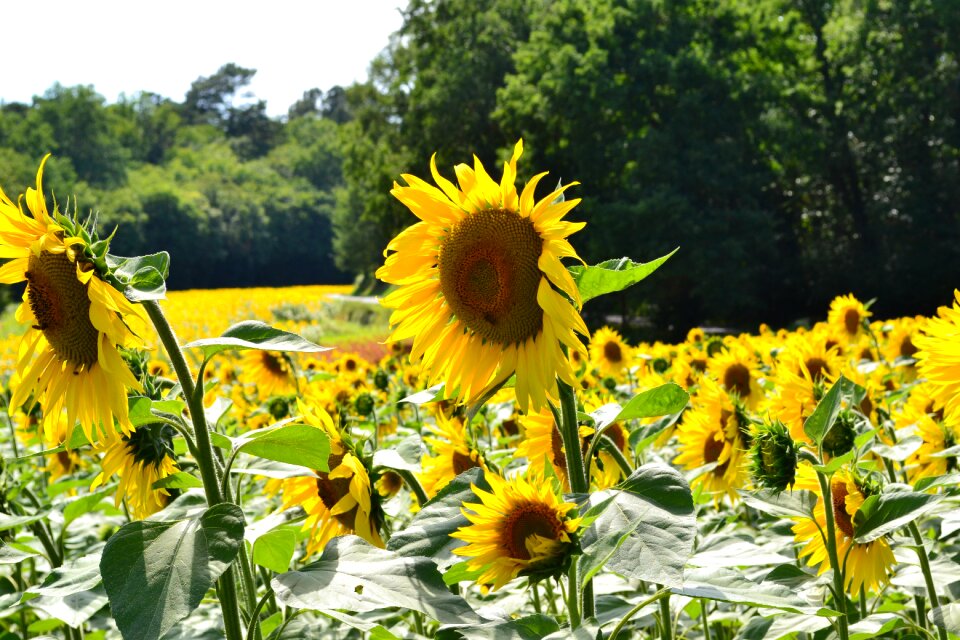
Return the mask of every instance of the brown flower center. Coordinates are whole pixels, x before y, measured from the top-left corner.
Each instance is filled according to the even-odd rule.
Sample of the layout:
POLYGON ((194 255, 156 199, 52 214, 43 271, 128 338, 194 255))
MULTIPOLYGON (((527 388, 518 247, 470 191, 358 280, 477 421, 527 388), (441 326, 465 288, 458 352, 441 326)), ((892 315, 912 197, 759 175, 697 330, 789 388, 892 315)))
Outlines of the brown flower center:
POLYGON ((832 482, 831 488, 834 518, 838 528, 850 538, 854 538, 854 532, 853 523, 851 517, 847 512, 845 504, 845 499, 848 494, 846 482, 839 480, 832 482))
POLYGON ((918 349, 913 343, 911 338, 908 334, 901 342, 899 351, 901 356, 906 357, 913 357, 917 353, 918 349))
POLYGON ((725 369, 723 380, 725 387, 729 390, 737 393, 740 398, 745 398, 749 396, 751 391, 750 386, 751 377, 748 367, 740 363, 735 363, 725 369))
POLYGON ((604 358, 609 362, 616 364, 619 364, 623 359, 622 349, 618 343, 614 341, 609 341, 604 344, 603 349, 604 358))
POLYGON ((282 357, 268 351, 261 351, 261 358, 262 366, 269 372, 277 376, 287 376, 287 369, 282 357))
MULTIPOLYGON (((703 454, 705 464, 713 463, 717 461, 724 450, 725 440, 717 440, 715 437, 709 436, 705 440, 703 454)), ((728 468, 729 460, 717 466, 713 471, 716 476, 722 476, 728 468)))
POLYGON ((827 362, 818 357, 811 357, 805 361, 805 365, 813 381, 816 382, 823 379, 828 368, 827 362))
POLYGON ((859 312, 855 309, 848 309, 844 315, 844 323, 847 333, 854 336, 859 331, 861 318, 859 312))
POLYGON ((551 446, 554 465, 562 469, 566 470, 566 460, 563 448, 563 443, 562 436, 557 426, 555 424, 551 431, 551 446))
POLYGON ((453 227, 441 245, 438 262, 441 291, 456 316, 471 330, 485 339, 503 345, 517 344, 537 335, 542 330, 543 312, 537 301, 537 292, 541 277, 538 262, 544 242, 530 220, 510 211, 488 210, 468 215, 453 227))
MULTIPOLYGON (((344 497, 348 495, 351 479, 339 477, 331 480, 328 472, 317 471, 317 478, 316 483, 318 495, 326 508, 330 510, 344 497)), ((354 530, 359 505, 355 505, 352 509, 344 513, 337 514, 333 516, 339 523, 352 531, 354 530)), ((331 454, 328 463, 329 469, 334 469, 340 465, 343 459, 344 454, 331 454)))
POLYGON ((76 368, 89 368, 98 361, 99 332, 90 321, 90 300, 87 293, 87 286, 77 279, 76 264, 64 253, 50 253, 43 250, 39 256, 31 254, 26 272, 28 300, 37 322, 35 328, 40 330, 60 360, 69 362, 76 368))
POLYGON ((529 560, 531 556, 527 546, 528 539, 535 535, 553 540, 559 541, 563 531, 562 523, 553 509, 546 504, 529 502, 516 505, 511 513, 507 515, 501 530, 501 546, 506 549, 509 557, 518 559, 529 560))
POLYGON ((452 455, 452 467, 455 474, 458 475, 468 470, 479 466, 478 462, 470 454, 466 454, 458 450, 455 450, 452 455))

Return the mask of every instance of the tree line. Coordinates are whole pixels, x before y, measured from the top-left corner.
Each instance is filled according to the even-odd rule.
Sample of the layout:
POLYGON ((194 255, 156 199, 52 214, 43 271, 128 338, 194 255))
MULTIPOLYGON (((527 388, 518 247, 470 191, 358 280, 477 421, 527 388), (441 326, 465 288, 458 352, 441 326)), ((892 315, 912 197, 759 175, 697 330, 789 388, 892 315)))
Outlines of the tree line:
POLYGON ((115 248, 131 252, 167 249, 174 255, 173 287, 330 281, 360 275, 369 288, 388 239, 414 219, 387 191, 403 171, 426 177, 433 152, 443 173, 452 177, 452 165, 478 155, 489 167, 505 160, 517 137, 526 140, 520 180, 548 168, 552 179, 579 180, 576 195, 585 199, 570 216, 589 223, 573 240, 587 263, 625 255, 642 262, 681 248, 651 281, 590 312, 646 316, 663 329, 707 322, 749 328, 762 321, 781 325, 804 315, 820 316, 831 297, 847 291, 876 302, 880 315, 930 313, 960 284, 960 130, 960 13, 946 0, 409 0, 402 27, 371 65, 368 82, 328 90, 310 89, 280 120, 267 117, 264 102, 236 98, 255 71, 230 64, 195 82, 181 103, 146 93, 109 105, 89 87, 54 87, 30 105, 8 104, 0 108, 0 171, 5 187, 29 183, 38 153, 55 152, 49 173, 58 194, 76 193, 78 204, 97 203, 102 224, 124 223, 115 248))

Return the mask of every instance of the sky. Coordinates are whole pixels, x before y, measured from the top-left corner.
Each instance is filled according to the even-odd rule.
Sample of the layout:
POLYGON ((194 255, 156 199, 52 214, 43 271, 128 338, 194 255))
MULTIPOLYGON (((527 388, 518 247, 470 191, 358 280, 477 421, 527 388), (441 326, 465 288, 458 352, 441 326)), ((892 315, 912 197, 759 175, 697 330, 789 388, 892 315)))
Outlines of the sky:
POLYGON ((248 88, 257 98, 266 100, 270 116, 282 115, 308 89, 317 87, 325 91, 336 84, 344 86, 366 79, 369 62, 388 44, 389 36, 402 25, 399 7, 406 6, 405 0, 232 0, 174 0, 147 2, 135 0, 44 0, 41 6, 31 2, 5 3, 3 44, 5 61, 0 72, 0 102, 31 102, 33 95, 41 95, 57 81, 64 85, 91 85, 110 102, 115 102, 121 93, 153 92, 180 102, 194 79, 211 75, 227 62, 258 70, 248 88))

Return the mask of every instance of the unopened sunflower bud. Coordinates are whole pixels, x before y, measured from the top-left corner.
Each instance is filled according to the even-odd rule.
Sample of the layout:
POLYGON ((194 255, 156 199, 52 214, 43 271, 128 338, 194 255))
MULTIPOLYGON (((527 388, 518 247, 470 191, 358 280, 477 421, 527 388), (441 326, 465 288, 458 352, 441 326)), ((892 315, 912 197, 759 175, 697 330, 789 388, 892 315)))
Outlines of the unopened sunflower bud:
POLYGON ((754 484, 758 487, 780 492, 793 485, 798 462, 797 453, 799 446, 793 441, 787 428, 779 420, 773 423, 759 425, 753 435, 753 441, 750 450, 751 474, 754 484))
POLYGON ((849 451, 854 447, 856 435, 855 422, 856 424, 856 415, 848 409, 840 412, 836 421, 824 438, 822 442, 823 451, 831 457, 841 456, 849 451))
POLYGON ((362 416, 368 416, 374 411, 374 397, 368 393, 362 393, 355 398, 354 405, 357 413, 362 416))
POLYGON ((374 375, 373 379, 375 387, 379 390, 384 391, 388 389, 389 385, 389 377, 387 373, 383 370, 379 368, 374 375))

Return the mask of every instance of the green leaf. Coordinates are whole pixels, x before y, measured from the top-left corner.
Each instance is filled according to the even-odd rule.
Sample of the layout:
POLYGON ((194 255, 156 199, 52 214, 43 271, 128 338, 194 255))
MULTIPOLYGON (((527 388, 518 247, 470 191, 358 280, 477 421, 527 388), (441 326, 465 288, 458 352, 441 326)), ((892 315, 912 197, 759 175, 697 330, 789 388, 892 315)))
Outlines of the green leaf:
POLYGON ((34 523, 44 519, 50 514, 49 510, 30 515, 15 516, 4 513, 0 513, 0 531, 3 531, 15 528, 23 527, 34 523))
POLYGON ((452 550, 466 543, 448 536, 459 528, 470 524, 466 517, 462 515, 461 509, 463 502, 477 502, 479 499, 470 486, 475 485, 484 490, 490 490, 479 467, 462 472, 447 485, 416 514, 406 528, 392 535, 386 547, 402 556, 425 556, 431 558, 442 567, 453 559, 452 550))
POLYGON ((717 568, 691 570, 687 573, 682 587, 672 589, 673 593, 694 598, 702 598, 757 607, 773 608, 789 612, 823 616, 838 615, 834 611, 810 604, 789 587, 775 582, 754 582, 733 569, 717 568))
POLYGON ((769 490, 755 491, 740 490, 740 494, 746 504, 760 511, 781 517, 798 517, 810 518, 818 497, 812 492, 804 490, 796 490, 777 493, 769 490))
POLYGON ((477 625, 455 627, 449 626, 442 627, 436 632, 436 640, 539 640, 550 634, 560 630, 559 624, 551 617, 539 614, 534 614, 511 620, 500 620, 477 625))
POLYGON ((232 504, 218 504, 206 510, 200 518, 180 521, 143 521, 126 524, 108 540, 103 552, 100 569, 116 623, 126 640, 158 640, 179 621, 187 617, 199 604, 202 598, 234 560, 243 542, 244 519, 240 507, 232 504))
POLYGON ((876 442, 872 445, 870 450, 881 457, 898 462, 903 462, 911 455, 917 451, 923 443, 922 437, 914 436, 909 436, 899 441, 893 445, 887 445, 881 442, 876 442))
POLYGON ((641 523, 638 519, 623 530, 612 530, 607 532, 601 537, 594 540, 590 545, 585 547, 578 561, 578 573, 581 588, 599 572, 620 548, 634 533, 641 523))
POLYGON ((152 489, 171 489, 184 490, 194 488, 202 488, 203 484, 201 480, 189 473, 181 471, 173 474, 164 478, 160 479, 153 483, 152 489))
POLYGON ((867 640, 878 636, 887 634, 894 629, 902 625, 903 621, 900 617, 892 613, 877 613, 868 616, 849 626, 849 640, 867 640))
POLYGON ((28 589, 28 593, 44 596, 59 598, 93 589, 101 582, 99 566, 101 558, 99 552, 64 563, 61 567, 53 569, 47 576, 41 585, 28 589))
POLYGON ((329 471, 328 462, 330 451, 330 439, 323 430, 314 426, 299 424, 283 424, 249 432, 234 440, 233 446, 239 451, 265 459, 283 463, 301 466, 320 471, 329 471))
POLYGON ((650 464, 638 468, 617 488, 590 495, 590 505, 598 504, 612 497, 612 501, 583 533, 581 541, 584 549, 616 532, 630 531, 628 535, 605 564, 609 569, 627 577, 671 586, 683 583, 683 568, 692 551, 696 529, 693 500, 688 484, 678 471, 666 466, 650 464))
POLYGON ((166 251, 144 256, 123 257, 106 254, 106 261, 111 270, 112 274, 123 287, 123 292, 126 298, 132 302, 140 302, 148 300, 157 300, 165 298, 166 287, 165 280, 169 272, 169 255, 166 251))
POLYGON ((64 521, 64 528, 77 518, 84 514, 96 511, 100 503, 112 492, 104 491, 100 491, 93 493, 84 495, 71 501, 65 506, 63 511, 64 521))
POLYGON ((260 321, 251 320, 241 322, 230 327, 220 337, 197 340, 184 345, 184 348, 198 348, 202 350, 205 360, 222 351, 254 349, 287 352, 316 353, 330 350, 331 348, 317 345, 296 334, 280 330, 260 321))
POLYGON ((770 549, 761 547, 750 540, 729 535, 707 537, 699 546, 696 553, 687 563, 692 566, 704 568, 715 567, 737 567, 771 565, 780 565, 791 562, 793 558, 770 549))
POLYGON ((277 573, 282 573, 288 570, 295 550, 297 539, 296 532, 286 528, 278 528, 263 534, 258 537, 254 543, 253 550, 253 558, 254 562, 277 573))
POLYGON ((804 421, 804 433, 819 447, 822 442, 836 421, 845 399, 850 403, 858 405, 865 392, 863 388, 841 375, 837 380, 823 396, 811 415, 804 421))
POLYGON ((936 506, 943 496, 916 492, 899 492, 883 493, 867 498, 856 513, 853 520, 856 543, 865 544, 877 539, 911 522, 936 506))
POLYGON ((943 486, 957 486, 960 482, 960 473, 949 473, 941 476, 925 477, 916 481, 914 487, 918 491, 924 491, 928 489, 943 486))
POLYGON ((285 573, 274 578, 272 584, 278 600, 286 606, 323 611, 342 609, 355 612, 365 612, 391 607, 399 607, 420 612, 446 624, 481 622, 479 618, 465 601, 448 590, 435 564, 425 557, 402 557, 390 551, 374 547, 359 537, 351 535, 332 539, 326 546, 319 560, 298 570, 285 573))
POLYGON ((686 406, 690 395, 675 383, 667 383, 661 386, 636 394, 617 415, 614 421, 622 421, 634 419, 664 416, 674 414, 680 411, 686 406))
POLYGON ((651 274, 672 256, 679 249, 675 249, 671 253, 647 263, 636 263, 627 258, 613 259, 605 261, 594 266, 585 267, 581 265, 569 267, 570 272, 579 290, 583 303, 599 296, 623 290, 641 281, 651 274))
POLYGON ((99 585, 93 589, 81 591, 63 596, 43 596, 32 600, 28 603, 31 608, 41 611, 48 617, 57 619, 72 627, 78 628, 91 618, 107 604, 108 600, 103 588, 99 585))
POLYGON ((427 389, 402 398, 399 402, 419 405, 438 400, 443 399, 444 384, 440 383, 427 389))
POLYGON ((18 545, 0 543, 0 565, 7 564, 17 564, 29 558, 39 556, 38 553, 22 548, 18 545))

